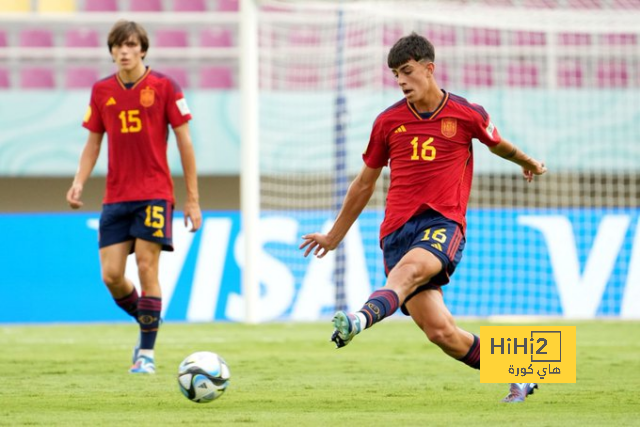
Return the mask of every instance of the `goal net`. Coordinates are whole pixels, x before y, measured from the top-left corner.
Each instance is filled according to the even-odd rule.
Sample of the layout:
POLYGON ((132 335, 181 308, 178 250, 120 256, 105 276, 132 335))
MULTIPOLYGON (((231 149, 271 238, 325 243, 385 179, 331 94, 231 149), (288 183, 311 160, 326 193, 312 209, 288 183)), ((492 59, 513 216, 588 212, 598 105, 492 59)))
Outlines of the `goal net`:
POLYGON ((403 97, 385 63, 388 50, 398 38, 413 31, 428 37, 436 48, 436 79, 441 87, 485 107, 503 136, 548 165, 549 173, 527 185, 518 166, 493 155, 474 140, 475 173, 468 213, 467 246, 451 284, 444 288, 447 303, 454 315, 479 316, 502 315, 563 315, 584 317, 618 315, 633 312, 630 302, 640 283, 640 254, 634 252, 640 193, 640 29, 640 11, 608 7, 595 10, 563 1, 555 9, 527 7, 523 1, 507 7, 505 2, 262 2, 259 13, 260 187, 262 227, 267 235, 269 253, 293 269, 287 279, 295 282, 296 302, 289 313, 294 320, 330 316, 336 308, 358 309, 370 292, 384 285, 385 277, 378 237, 389 173, 386 167, 373 198, 339 249, 323 259, 303 258, 297 248, 304 233, 328 230, 353 177, 358 173, 373 121, 378 114, 403 97))

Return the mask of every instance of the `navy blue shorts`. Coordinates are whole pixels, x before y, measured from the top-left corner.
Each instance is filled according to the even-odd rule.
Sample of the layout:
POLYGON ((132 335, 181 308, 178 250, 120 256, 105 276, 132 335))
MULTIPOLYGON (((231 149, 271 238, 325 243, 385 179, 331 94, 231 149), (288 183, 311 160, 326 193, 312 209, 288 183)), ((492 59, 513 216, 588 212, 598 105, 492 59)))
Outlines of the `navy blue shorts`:
POLYGON ((436 289, 450 282, 450 278, 461 259, 466 240, 460 225, 454 221, 445 217, 435 210, 428 210, 413 217, 399 229, 383 238, 382 245, 386 276, 390 272, 406 253, 412 249, 418 247, 422 248, 434 254, 442 263, 443 269, 427 283, 420 286, 406 298, 401 308, 404 314, 408 315, 405 305, 412 297, 421 292, 430 289, 436 289))
POLYGON ((104 204, 99 225, 99 247, 101 248, 115 244, 137 239, 153 242, 160 244, 165 251, 173 251, 172 236, 173 206, 168 200, 153 199, 153 200, 124 202, 104 204))

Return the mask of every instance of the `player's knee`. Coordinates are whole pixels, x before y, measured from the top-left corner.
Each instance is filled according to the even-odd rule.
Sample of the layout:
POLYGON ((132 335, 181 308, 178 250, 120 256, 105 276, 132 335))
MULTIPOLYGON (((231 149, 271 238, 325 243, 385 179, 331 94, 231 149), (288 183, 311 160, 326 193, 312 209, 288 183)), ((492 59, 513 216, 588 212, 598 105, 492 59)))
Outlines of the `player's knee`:
POLYGON ((146 257, 138 257, 137 260, 138 271, 141 278, 143 277, 147 277, 150 275, 154 275, 157 270, 157 264, 152 261, 146 257))
POLYGON ((442 324, 432 327, 425 330, 428 339, 433 343, 441 347, 446 347, 454 341, 456 337, 457 332, 455 326, 447 324, 442 324))
POLYGON ((117 286, 124 282, 124 276, 121 272, 114 270, 104 269, 102 273, 102 279, 107 287, 112 288, 117 286))

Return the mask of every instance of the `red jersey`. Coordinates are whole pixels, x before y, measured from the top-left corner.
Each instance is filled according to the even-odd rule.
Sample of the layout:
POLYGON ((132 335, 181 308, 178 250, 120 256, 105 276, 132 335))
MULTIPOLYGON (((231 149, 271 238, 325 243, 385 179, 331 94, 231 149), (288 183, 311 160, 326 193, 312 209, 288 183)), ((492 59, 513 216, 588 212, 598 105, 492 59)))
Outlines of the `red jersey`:
POLYGON ((369 143, 362 158, 368 167, 379 168, 389 164, 391 181, 387 196, 385 215, 380 232, 381 239, 404 225, 411 217, 430 208, 466 228, 466 210, 471 187, 473 170, 472 138, 476 138, 488 146, 497 145, 501 139, 487 112, 479 105, 469 103, 466 99, 443 91, 444 97, 437 109, 426 119, 418 113, 408 101, 403 100, 395 104, 379 115, 374 123, 369 143))
POLYGON ((108 203, 156 199, 163 199, 174 203, 173 184, 167 160, 167 143, 170 124, 174 129, 190 120, 191 116, 180 87, 170 78, 147 68, 146 73, 128 90, 116 74, 94 83, 90 103, 82 126, 95 133, 108 133, 108 166, 106 190, 103 202, 108 203))

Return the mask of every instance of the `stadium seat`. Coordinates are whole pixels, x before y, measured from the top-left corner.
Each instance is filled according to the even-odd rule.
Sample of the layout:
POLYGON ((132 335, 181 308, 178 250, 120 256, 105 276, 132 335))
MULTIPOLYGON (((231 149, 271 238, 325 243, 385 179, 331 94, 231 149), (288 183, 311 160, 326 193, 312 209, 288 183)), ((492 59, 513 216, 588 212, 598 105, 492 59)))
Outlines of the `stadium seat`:
POLYGON ((550 9, 557 8, 559 4, 558 5, 558 0, 522 0, 522 6, 526 8, 533 8, 550 9))
POLYGON ((465 64, 462 69, 463 73, 463 87, 488 87, 493 86, 494 82, 493 75, 493 68, 490 64, 478 63, 474 63, 470 64, 465 64))
POLYGON ((288 38, 288 43, 293 46, 316 46, 320 45, 321 41, 319 30, 312 27, 306 26, 300 26, 296 27, 292 27, 289 31, 288 38))
POLYGON ((26 12, 31 12, 31 0, 12 0, 8 1, 6 0, 4 1, 0 1, 0 13, 26 12))
POLYGON ((162 0, 131 0, 129 10, 133 12, 159 12, 163 11, 163 7, 162 0))
POLYGON ((199 36, 200 42, 200 47, 229 47, 233 46, 233 39, 231 30, 227 28, 206 28, 200 32, 199 36))
POLYGON ((345 42, 347 46, 352 47, 362 47, 367 45, 370 41, 371 37, 369 32, 365 29, 358 28, 360 29, 349 29, 344 37, 345 37, 345 42))
POLYGON ((44 29, 25 29, 19 32, 19 47, 52 47, 54 44, 53 38, 53 34, 50 30, 44 29))
POLYGON ((636 10, 640 9, 640 0, 612 0, 609 6, 613 9, 621 9, 625 10, 627 9, 632 10, 636 10))
POLYGON ((571 46, 587 46, 591 44, 591 35, 587 33, 560 33, 558 41, 560 45, 571 46))
POLYGON ((573 9, 598 9, 602 8, 602 4, 600 0, 567 0, 568 6, 573 9))
POLYGON ((190 87, 190 83, 189 74, 188 70, 183 67, 171 66, 164 66, 157 71, 168 76, 175 80, 182 89, 187 89, 190 87))
POLYGON ((10 88, 11 84, 10 79, 10 73, 8 69, 4 68, 0 68, 0 89, 6 89, 10 88))
POLYGON ((500 34, 500 30, 489 29, 479 28, 470 28, 467 33, 467 43, 472 45, 493 46, 499 46, 501 43, 500 34))
POLYGON ((239 11, 239 1, 237 0, 218 0, 216 10, 218 11, 231 12, 235 12, 239 11))
POLYGON ((51 89, 55 87, 54 71, 50 68, 40 67, 33 67, 25 67, 20 70, 20 88, 25 89, 51 89))
POLYGON ((600 36, 600 43, 607 45, 638 45, 638 38, 636 34, 628 33, 622 33, 620 34, 604 34, 600 36))
POLYGON ((564 60, 557 63, 557 79, 558 87, 563 87, 567 88, 576 87, 583 87, 584 81, 584 73, 582 64, 576 60, 564 60))
POLYGON ((113 12, 118 11, 118 4, 117 0, 85 0, 85 11, 90 12, 113 12))
POLYGON ((66 31, 64 38, 64 43, 65 47, 81 47, 83 48, 98 47, 102 45, 98 32, 95 30, 87 28, 73 28, 66 31))
POLYGON ((207 6, 205 0, 173 0, 173 10, 179 12, 200 12, 207 11, 207 6))
POLYGON ((384 27, 383 34, 383 45, 386 47, 390 47, 394 45, 398 39, 408 34, 400 27, 384 27))
POLYGON ((38 0, 37 11, 40 13, 72 13, 76 12, 76 0, 38 0))
POLYGON ((386 65, 382 65, 382 77, 383 87, 388 88, 398 88, 398 84, 393 74, 386 65))
POLYGON ((614 88, 627 87, 629 83, 629 74, 626 61, 622 60, 613 60, 609 62, 599 62, 596 72, 598 87, 609 88, 614 88))
POLYGON ((539 71, 537 65, 532 62, 518 62, 508 64, 507 69, 507 85, 513 87, 539 87, 539 71))
POLYGON ((155 33, 155 45, 159 47, 175 48, 186 47, 189 45, 189 35, 186 30, 172 29, 158 29, 155 33))
POLYGON ((519 31, 515 31, 512 36, 512 44, 520 46, 542 46, 546 44, 546 34, 543 32, 519 31))
POLYGON ((0 30, 0 47, 7 47, 8 45, 7 33, 3 30, 0 30))
POLYGON ((230 67, 220 66, 202 66, 199 71, 199 88, 216 89, 223 89, 232 88, 234 85, 233 71, 230 67))
POLYGON ((433 43, 437 52, 438 47, 443 46, 452 46, 456 45, 457 40, 456 29, 451 27, 428 26, 430 27, 426 28, 423 34, 433 43))
POLYGON ((98 68, 87 66, 73 66, 65 69, 65 88, 70 89, 80 89, 91 88, 96 81, 100 78, 100 74, 98 68))
MULTIPOLYGON (((280 80, 276 88, 288 90, 308 90, 320 88, 321 81, 318 68, 314 66, 304 64, 306 65, 293 65, 288 67, 284 81, 280 80)), ((276 75, 276 79, 280 78, 276 75)))

